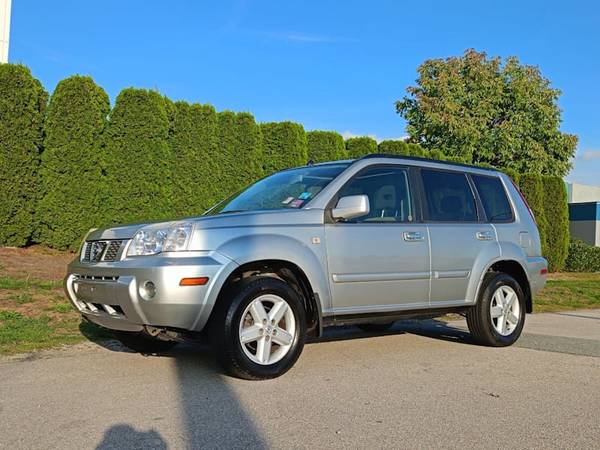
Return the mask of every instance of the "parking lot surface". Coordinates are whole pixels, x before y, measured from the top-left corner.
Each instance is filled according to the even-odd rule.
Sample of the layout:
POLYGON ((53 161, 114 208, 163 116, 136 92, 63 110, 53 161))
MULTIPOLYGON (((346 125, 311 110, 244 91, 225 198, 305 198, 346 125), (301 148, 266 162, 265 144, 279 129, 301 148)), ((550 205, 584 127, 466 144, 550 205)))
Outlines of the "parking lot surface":
POLYGON ((370 335, 353 327, 330 329, 322 340, 308 344, 296 366, 282 378, 260 382, 243 381, 223 375, 206 347, 182 345, 165 355, 145 356, 132 353, 115 343, 99 344, 90 342, 72 347, 0 359, 0 448, 12 449, 161 448, 483 448, 598 448, 600 444, 600 309, 528 316, 523 337, 511 348, 487 348, 472 344, 463 321, 444 322, 439 320, 398 322, 390 332, 370 335))

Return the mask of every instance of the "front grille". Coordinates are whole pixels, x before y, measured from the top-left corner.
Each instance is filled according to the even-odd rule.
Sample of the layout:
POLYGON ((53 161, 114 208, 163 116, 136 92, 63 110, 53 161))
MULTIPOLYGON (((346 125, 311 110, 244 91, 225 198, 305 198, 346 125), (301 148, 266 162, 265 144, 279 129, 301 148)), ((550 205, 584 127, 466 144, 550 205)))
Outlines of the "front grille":
POLYGON ((123 241, 117 240, 113 240, 115 241, 110 241, 108 245, 104 255, 103 260, 108 261, 114 261, 116 260, 123 241))
POLYGON ((108 241, 87 241, 85 242, 81 261, 86 262, 115 261, 118 260, 125 241, 123 240, 110 240, 108 241))

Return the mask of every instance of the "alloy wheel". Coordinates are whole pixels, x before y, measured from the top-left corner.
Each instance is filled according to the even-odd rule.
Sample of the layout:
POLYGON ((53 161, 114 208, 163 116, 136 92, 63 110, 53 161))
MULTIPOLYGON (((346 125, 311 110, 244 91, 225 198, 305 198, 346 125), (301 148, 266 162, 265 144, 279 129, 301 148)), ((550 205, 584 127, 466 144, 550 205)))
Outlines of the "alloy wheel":
POLYGON ((494 328, 500 335, 505 336, 512 334, 519 324, 521 314, 519 298, 512 287, 505 285, 497 289, 491 299, 490 312, 491 320, 494 328))
POLYGON ((239 329, 239 341, 246 356, 255 363, 263 365, 270 365, 279 361, 289 352, 294 340, 296 329, 296 321, 292 309, 283 298, 273 294, 266 294, 253 299, 245 309, 241 317, 239 329))

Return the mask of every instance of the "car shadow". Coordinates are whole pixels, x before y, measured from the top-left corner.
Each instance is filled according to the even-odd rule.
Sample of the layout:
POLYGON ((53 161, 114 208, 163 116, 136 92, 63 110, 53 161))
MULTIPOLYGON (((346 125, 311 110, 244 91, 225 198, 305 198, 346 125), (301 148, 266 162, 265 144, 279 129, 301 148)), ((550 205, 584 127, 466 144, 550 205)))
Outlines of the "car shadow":
MULTIPOLYGON (((176 375, 177 400, 170 407, 176 409, 182 425, 183 432, 179 437, 184 442, 167 442, 157 429, 143 431, 135 430, 131 424, 119 423, 111 426, 106 430, 102 441, 96 448, 100 450, 127 448, 153 448, 161 449, 182 447, 191 449, 210 448, 244 449, 251 448, 268 448, 267 441, 254 423, 249 413, 233 387, 234 384, 243 383, 224 374, 208 344, 200 343, 182 343, 167 352, 145 356, 170 359, 176 375)), ((100 337, 94 330, 85 325, 81 331, 98 345, 113 352, 132 352, 114 339, 109 339, 105 336, 100 337)))
MULTIPOLYGON (((184 432, 180 437, 186 443, 167 443, 158 430, 152 428, 146 431, 137 430, 130 424, 118 423, 109 427, 97 449, 102 450, 122 448, 153 448, 162 449, 170 447, 201 448, 268 448, 268 441, 254 422, 251 415, 234 389, 249 382, 234 379, 224 374, 208 344, 198 343, 189 344, 182 343, 167 352, 150 356, 160 358, 169 358, 172 362, 175 370, 178 395, 178 402, 171 407, 177 408, 184 432)), ((384 336, 410 334, 465 344, 474 343, 467 332, 442 320, 409 320, 396 322, 391 329, 383 332, 366 332, 354 326, 333 327, 327 328, 321 338, 308 340, 310 345, 346 340, 370 338, 376 336, 384 336)), ((81 332, 93 342, 111 351, 120 352, 132 352, 114 339, 108 339, 110 335, 100 332, 91 324, 81 325, 81 332)))
POLYGON ((349 326, 329 327, 325 329, 323 335, 319 338, 312 338, 308 340, 308 344, 322 343, 358 339, 363 339, 373 337, 409 334, 417 335, 429 338, 472 345, 476 345, 469 332, 446 321, 441 319, 412 320, 397 320, 389 330, 381 331, 365 331, 355 326, 349 326))
POLYGON ((147 449, 166 450, 168 447, 165 441, 159 432, 153 429, 146 431, 138 431, 130 425, 126 424, 117 424, 110 427, 105 433, 101 442, 96 446, 96 450, 110 450, 126 448, 139 449, 147 449))

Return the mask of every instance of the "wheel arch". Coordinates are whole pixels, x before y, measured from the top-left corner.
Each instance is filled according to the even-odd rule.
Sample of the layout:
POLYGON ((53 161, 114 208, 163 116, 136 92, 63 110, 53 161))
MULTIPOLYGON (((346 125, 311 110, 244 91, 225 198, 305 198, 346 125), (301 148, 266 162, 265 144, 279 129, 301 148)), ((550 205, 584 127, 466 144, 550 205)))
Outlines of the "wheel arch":
POLYGON ((521 263, 516 260, 510 259, 501 259, 491 263, 484 273, 494 272, 505 273, 513 277, 520 285, 525 295, 526 309, 526 313, 532 313, 533 309, 533 302, 531 288, 526 270, 521 263))
MULTIPOLYGON (((322 333, 322 311, 321 302, 319 296, 315 291, 305 271, 296 264, 288 260, 276 259, 262 259, 247 262, 238 266, 231 272, 222 285, 217 296, 217 301, 232 287, 237 283, 244 279, 251 277, 264 277, 269 276, 280 279, 291 285, 301 297, 305 309, 307 322, 307 335, 319 337, 322 333)), ((209 315, 208 322, 212 319, 209 315)))

